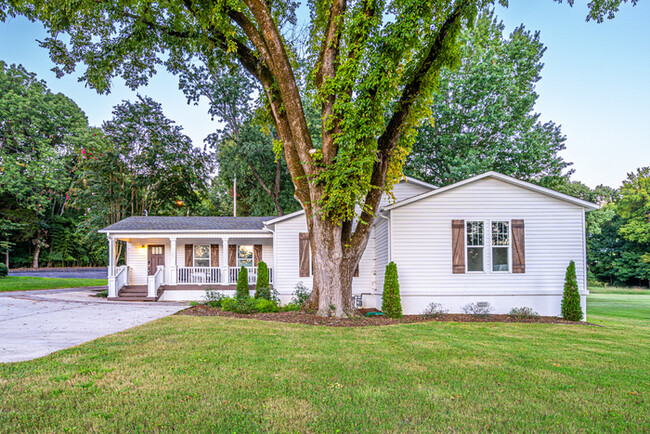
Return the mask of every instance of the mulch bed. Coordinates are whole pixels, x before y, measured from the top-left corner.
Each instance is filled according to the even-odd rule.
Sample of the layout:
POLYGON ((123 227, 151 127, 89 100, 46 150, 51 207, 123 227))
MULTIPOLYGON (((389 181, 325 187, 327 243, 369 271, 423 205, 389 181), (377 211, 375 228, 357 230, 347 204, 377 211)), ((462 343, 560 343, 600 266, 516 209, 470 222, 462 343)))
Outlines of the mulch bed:
POLYGON ((342 319, 338 318, 326 318, 307 313, 293 311, 292 312, 242 314, 220 310, 220 308, 213 308, 203 305, 198 305, 179 312, 175 315, 201 316, 199 317, 214 316, 253 319, 277 322, 339 327, 379 326, 426 322, 491 322, 524 323, 566 324, 581 325, 594 325, 589 323, 568 321, 561 318, 544 316, 527 319, 517 319, 507 315, 491 315, 487 318, 464 314, 446 314, 433 318, 422 315, 406 315, 400 319, 392 319, 384 317, 363 317, 342 319))

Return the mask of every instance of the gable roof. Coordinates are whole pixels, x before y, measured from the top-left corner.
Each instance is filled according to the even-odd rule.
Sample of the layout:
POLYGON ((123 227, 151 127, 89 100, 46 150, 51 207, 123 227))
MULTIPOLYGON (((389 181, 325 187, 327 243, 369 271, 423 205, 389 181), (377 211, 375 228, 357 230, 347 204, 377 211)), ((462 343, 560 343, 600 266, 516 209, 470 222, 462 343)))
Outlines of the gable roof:
POLYGON ((264 222, 275 218, 271 216, 265 217, 187 217, 165 216, 133 216, 122 220, 98 231, 101 233, 114 232, 133 232, 137 231, 152 232, 177 231, 191 231, 195 232, 210 231, 260 230, 264 230, 264 222))
MULTIPOLYGON (((432 190, 439 188, 434 185, 418 179, 408 176, 404 176, 399 183, 409 182, 422 187, 432 190)), ((296 216, 304 214, 304 210, 299 210, 299 211, 275 218, 271 220, 265 222, 265 225, 270 225, 274 224, 296 217, 296 216)))
POLYGON ((420 200, 449 191, 462 186, 486 179, 495 179, 501 181, 560 200, 565 201, 584 208, 588 210, 594 210, 600 207, 596 204, 562 193, 505 175, 493 171, 489 171, 484 173, 450 185, 406 199, 389 206, 383 207, 383 210, 390 210, 401 207, 420 200))

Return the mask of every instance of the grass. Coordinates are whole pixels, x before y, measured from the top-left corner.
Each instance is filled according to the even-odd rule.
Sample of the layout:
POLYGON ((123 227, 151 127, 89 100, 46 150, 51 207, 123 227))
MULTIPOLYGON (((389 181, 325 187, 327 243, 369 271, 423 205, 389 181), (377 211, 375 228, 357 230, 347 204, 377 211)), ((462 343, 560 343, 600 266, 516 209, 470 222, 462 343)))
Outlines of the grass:
POLYGON ((650 295, 650 288, 638 288, 620 287, 616 287, 606 286, 608 287, 600 286, 589 286, 589 290, 591 294, 616 294, 639 295, 650 295))
POLYGON ((107 279, 90 279, 68 278, 48 278, 38 277, 16 276, 9 276, 0 279, 0 292, 13 291, 38 290, 51 289, 107 285, 107 279))
POLYGON ((431 323, 365 328, 332 328, 210 317, 172 316, 33 361, 0 365, 0 431, 104 431, 323 432, 539 431, 564 432, 647 431, 650 424, 650 379, 647 368, 650 357, 650 296, 604 295, 589 296, 589 320, 602 326, 484 323, 431 323))

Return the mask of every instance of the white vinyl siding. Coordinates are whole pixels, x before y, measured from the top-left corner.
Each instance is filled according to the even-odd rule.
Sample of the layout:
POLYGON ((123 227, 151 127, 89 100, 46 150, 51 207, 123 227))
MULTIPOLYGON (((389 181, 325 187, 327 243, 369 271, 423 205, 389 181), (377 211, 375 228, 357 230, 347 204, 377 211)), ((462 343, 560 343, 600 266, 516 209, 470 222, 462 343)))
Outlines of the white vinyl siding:
MULTIPOLYGON (((494 179, 485 179, 392 210, 392 231, 391 248, 393 260, 397 263, 401 288, 404 293, 485 293, 496 292, 513 294, 550 291, 562 291, 566 267, 572 259, 576 262, 580 290, 584 290, 584 277, 583 211, 581 207, 494 179), (510 221, 515 218, 525 220, 526 272, 522 274, 502 273, 478 273, 452 274, 452 261, 450 221, 454 219, 463 219, 467 221, 510 221)), ((485 270, 492 270, 492 254, 485 254, 485 270)), ((485 226, 485 232, 490 231, 491 227, 485 226)))

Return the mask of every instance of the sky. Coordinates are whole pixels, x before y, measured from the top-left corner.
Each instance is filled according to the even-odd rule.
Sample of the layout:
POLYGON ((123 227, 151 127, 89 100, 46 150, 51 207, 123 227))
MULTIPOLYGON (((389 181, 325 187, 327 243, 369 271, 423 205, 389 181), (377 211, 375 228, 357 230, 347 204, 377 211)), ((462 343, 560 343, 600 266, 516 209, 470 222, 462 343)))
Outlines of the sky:
MULTIPOLYGON (((587 10, 585 0, 576 0, 574 8, 548 0, 511 0, 508 8, 497 7, 497 16, 504 21, 508 33, 521 24, 530 30, 540 30, 541 41, 548 47, 543 59, 542 79, 537 86, 539 97, 535 109, 544 121, 551 120, 560 125, 567 138, 566 149, 561 155, 567 161, 573 162, 574 178, 592 187, 601 184, 618 187, 629 172, 650 164, 650 24, 650 2, 639 2, 637 6, 623 5, 616 18, 600 24, 585 21, 587 10)), ((177 78, 162 70, 146 86, 132 92, 117 78, 109 95, 101 95, 79 82, 75 74, 59 79, 49 70, 54 66, 45 49, 40 48, 37 41, 47 36, 40 23, 31 23, 23 18, 14 18, 0 24, 0 59, 9 64, 19 63, 45 81, 53 91, 62 93, 74 100, 88 116, 91 125, 100 126, 103 121, 111 118, 112 107, 127 99, 134 100, 137 94, 146 95, 161 103, 166 116, 177 122, 197 146, 202 146, 204 138, 219 126, 207 113, 207 104, 189 105, 179 88, 177 78)))

